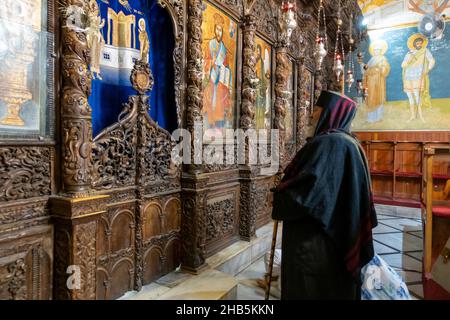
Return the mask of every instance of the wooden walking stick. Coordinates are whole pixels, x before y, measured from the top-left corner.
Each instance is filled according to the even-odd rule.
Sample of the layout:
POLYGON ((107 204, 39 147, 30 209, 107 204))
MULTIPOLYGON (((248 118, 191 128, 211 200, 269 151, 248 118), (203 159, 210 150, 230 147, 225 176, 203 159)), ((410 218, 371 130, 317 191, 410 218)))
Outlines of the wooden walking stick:
POLYGON ((274 222, 273 233, 271 249, 269 263, 269 267, 268 271, 266 275, 266 287, 265 300, 269 300, 270 292, 272 277, 273 268, 276 245, 277 236, 279 220, 275 220, 274 222))

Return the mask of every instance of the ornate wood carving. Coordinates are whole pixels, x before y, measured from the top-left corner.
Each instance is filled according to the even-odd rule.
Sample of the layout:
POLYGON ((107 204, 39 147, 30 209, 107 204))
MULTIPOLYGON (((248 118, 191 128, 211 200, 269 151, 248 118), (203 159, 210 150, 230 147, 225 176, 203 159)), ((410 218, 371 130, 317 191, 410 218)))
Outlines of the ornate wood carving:
POLYGON ((215 156, 221 157, 223 161, 218 161, 221 163, 203 164, 203 173, 216 173, 233 169, 235 169, 238 167, 237 160, 238 160, 237 155, 237 147, 234 141, 232 146, 226 145, 219 145, 215 147, 213 151, 212 151, 207 148, 211 147, 212 149, 212 145, 203 145, 203 153, 207 152, 210 157, 215 156), (233 148, 233 160, 232 164, 226 164, 227 159, 228 155, 228 148, 233 148), (218 153, 216 156, 216 151, 218 153))
POLYGON ((273 196, 270 190, 274 185, 274 177, 257 177, 257 170, 241 170, 240 199, 240 214, 239 233, 242 239, 248 241, 255 237, 257 228, 270 221, 271 217, 272 200, 273 196))
POLYGON ((197 272, 205 266, 206 250, 205 246, 206 238, 206 203, 207 191, 206 186, 209 179, 205 177, 184 175, 182 183, 183 184, 182 195, 182 208, 181 231, 182 246, 181 251, 181 259, 183 269, 192 272, 197 272))
MULTIPOLYGON (((204 266, 205 260, 205 241, 206 237, 205 216, 205 212, 206 190, 204 190, 208 179, 199 177, 202 168, 194 163, 194 153, 192 153, 191 161, 191 165, 186 166, 186 173, 183 173, 182 182, 182 208, 181 231, 182 246, 181 249, 181 259, 183 269, 191 272, 196 272, 204 266)), ((202 0, 188 0, 188 6, 187 29, 188 33, 187 50, 187 82, 186 105, 186 127, 190 132, 192 137, 195 137, 194 133, 196 123, 202 123, 203 119, 202 111, 203 105, 203 92, 202 83, 203 67, 202 44, 202 0)), ((199 142, 194 139, 191 140, 192 151, 199 142)))
POLYGON ((224 4, 228 6, 230 9, 239 13, 241 13, 243 9, 243 1, 246 1, 244 0, 218 0, 219 2, 224 4))
POLYGON ((136 104, 137 102, 135 97, 130 97, 129 103, 125 104, 122 113, 119 115, 118 122, 98 135, 94 142, 93 151, 94 169, 93 186, 97 189, 109 189, 118 187, 131 186, 135 184, 136 158, 136 148, 137 130, 136 126, 137 110, 136 104))
POLYGON ((256 18, 252 15, 247 15, 244 17, 243 38, 244 47, 243 54, 243 69, 242 102, 241 109, 240 128, 247 130, 255 127, 255 114, 256 92, 256 87, 257 83, 256 78, 256 62, 255 53, 256 49, 255 44, 256 18))
MULTIPOLYGON (((7 289, 11 300, 23 300, 27 299, 27 294, 25 284, 26 286, 26 275, 27 267, 25 263, 24 259, 17 259, 16 261, 11 263, 7 266, 7 270, 8 274, 2 282, 7 282, 7 289)), ((0 293, 0 297, 5 295, 0 293)))
POLYGON ((192 131, 194 128, 195 121, 202 121, 202 104, 203 100, 202 77, 203 69, 202 60, 202 32, 201 28, 202 22, 202 0, 189 0, 188 13, 188 40, 187 51, 188 55, 187 60, 187 80, 186 123, 188 129, 192 131))
POLYGON ((48 147, 21 147, 0 147, 0 201, 8 201, 41 196, 47 196, 51 194, 51 160, 52 148, 48 147))
POLYGON ((7 236, 0 239, 0 299, 7 300, 49 299, 51 296, 50 290, 52 269, 51 256, 52 247, 51 242, 51 227, 47 226, 40 226, 17 232, 9 232, 7 236))
POLYGON ((256 207, 254 206, 255 202, 255 195, 257 184, 255 177, 256 175, 256 169, 247 168, 240 171, 240 203, 239 226, 239 234, 241 238, 248 241, 255 237, 256 233, 256 207))
POLYGON ((277 39, 277 13, 274 2, 273 0, 256 0, 256 1, 251 12, 258 18, 256 22, 258 31, 262 32, 274 40, 277 39))
POLYGON ((54 298, 64 300, 70 300, 71 296, 70 292, 67 288, 67 267, 70 265, 69 260, 70 260, 71 240, 70 230, 69 230, 67 225, 62 224, 55 228, 54 244, 55 260, 54 271, 55 275, 54 282, 54 298))
MULTIPOLYGON (((191 142, 191 149, 195 151, 194 147, 200 143, 197 139, 201 138, 194 135, 196 123, 201 124, 203 123, 203 116, 202 112, 203 106, 203 89, 202 85, 203 71, 202 38, 202 31, 201 27, 202 23, 202 0, 188 0, 188 13, 187 22, 188 26, 187 45, 187 83, 186 106, 186 124, 185 128, 190 131, 192 137, 194 137, 191 142)), ((200 166, 194 164, 194 153, 192 153, 191 164, 187 166, 189 171, 194 172, 200 172, 201 170, 200 166)))
POLYGON ((206 207, 206 241, 209 242, 215 239, 220 238, 228 234, 233 233, 235 226, 235 199, 230 198, 219 201, 210 203, 206 207))
POLYGON ((15 223, 20 221, 43 217, 48 214, 46 206, 47 199, 30 202, 24 202, 3 204, 0 208, 0 230, 7 224, 15 223))
POLYGON ((99 278, 96 283, 97 287, 96 294, 97 299, 114 299, 122 295, 127 291, 133 290, 135 281, 135 230, 136 226, 135 211, 135 203, 121 204, 117 207, 110 208, 107 213, 103 214, 97 229, 97 275, 99 278), (128 283, 126 286, 122 285, 127 283, 124 279, 128 279, 128 283), (119 277, 121 280, 117 281, 119 277))
POLYGON ((95 299, 96 295, 96 247, 97 219, 106 211, 107 195, 98 195, 84 198, 68 198, 56 197, 51 199, 51 210, 54 217, 55 225, 55 293, 55 298, 60 299, 95 299), (69 276, 66 269, 72 265, 79 266, 81 273, 81 289, 69 289, 66 282, 69 276))
POLYGON ((287 53, 287 48, 285 43, 280 43, 277 49, 276 54, 276 66, 275 103, 275 107, 274 128, 279 130, 280 140, 279 148, 280 152, 280 157, 281 163, 285 163, 285 151, 284 147, 285 143, 285 122, 286 110, 289 103, 288 99, 292 98, 292 93, 288 91, 289 71, 289 66, 290 62, 287 53))
MULTIPOLYGON (((73 225, 70 221, 64 222, 58 221, 55 233, 55 298, 65 300, 69 299, 82 300, 95 299, 96 295, 96 241, 97 221, 94 220, 87 223, 73 225), (69 266, 76 266, 80 272, 80 288, 68 288, 67 283, 71 282, 68 278, 71 274, 67 272, 69 266)), ((71 275, 75 276, 75 272, 71 275)))
POLYGON ((272 192, 270 190, 273 186, 273 178, 269 178, 265 180, 259 180, 257 184, 256 189, 255 196, 253 197, 253 201, 252 206, 254 206, 256 214, 256 227, 258 228, 269 222, 271 219, 273 196, 272 192))
POLYGON ((109 193, 110 197, 109 196, 107 204, 111 207, 111 206, 120 205, 125 202, 133 202, 134 204, 135 196, 135 191, 133 187, 133 189, 129 188, 130 189, 122 190, 114 190, 113 192, 109 193))
POLYGON ((305 83, 303 79, 303 71, 305 67, 304 65, 300 65, 298 69, 298 79, 301 81, 298 81, 297 90, 298 94, 297 96, 298 116, 297 127, 298 125, 297 134, 297 150, 300 150, 306 142, 305 129, 308 124, 309 119, 308 118, 309 112, 303 97, 303 91, 305 83))
POLYGON ((65 198, 58 198, 56 197, 52 199, 52 214, 57 217, 68 218, 72 218, 72 219, 89 215, 93 213, 103 212, 106 211, 106 203, 105 199, 108 196, 100 195, 92 196, 81 201, 78 199, 72 199, 68 200, 65 198))
POLYGON ((66 10, 68 6, 78 7, 84 12, 88 12, 88 0, 66 0, 62 8, 62 63, 62 110, 61 114, 62 122, 62 178, 64 191, 71 193, 78 193, 90 190, 93 165, 92 160, 92 137, 91 108, 88 103, 88 98, 91 92, 91 77, 88 67, 88 61, 90 61, 90 51, 88 46, 85 32, 80 32, 66 26, 66 10))
POLYGON ((131 96, 118 118, 118 122, 102 132, 96 137, 93 149, 95 174, 93 184, 96 189, 108 189, 127 186, 141 185, 143 194, 157 192, 163 190, 167 191, 180 188, 179 178, 180 170, 171 160, 171 152, 175 144, 170 134, 159 126, 148 114, 149 105, 148 103, 149 97, 144 93, 153 87, 153 78, 148 64, 137 62, 131 76, 131 80, 135 89, 139 92, 140 96, 131 96))
POLYGON ((81 290, 75 290, 75 299, 84 300, 91 300, 95 299, 96 287, 95 275, 96 269, 96 241, 97 221, 92 221, 88 223, 77 225, 74 231, 75 235, 74 252, 75 250, 74 263, 80 266, 81 276, 81 290))

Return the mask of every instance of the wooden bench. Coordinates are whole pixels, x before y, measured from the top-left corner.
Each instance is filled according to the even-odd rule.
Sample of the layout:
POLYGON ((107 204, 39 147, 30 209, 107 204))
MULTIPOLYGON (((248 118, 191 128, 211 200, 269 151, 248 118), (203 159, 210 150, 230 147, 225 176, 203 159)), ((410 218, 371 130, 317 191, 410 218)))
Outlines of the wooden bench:
POLYGON ((425 148, 424 175, 422 199, 422 218, 424 229, 424 247, 423 264, 424 294, 425 299, 450 299, 450 293, 433 281, 431 274, 432 268, 434 263, 443 249, 450 235, 450 179, 442 179, 450 174, 450 146, 430 146, 425 148))

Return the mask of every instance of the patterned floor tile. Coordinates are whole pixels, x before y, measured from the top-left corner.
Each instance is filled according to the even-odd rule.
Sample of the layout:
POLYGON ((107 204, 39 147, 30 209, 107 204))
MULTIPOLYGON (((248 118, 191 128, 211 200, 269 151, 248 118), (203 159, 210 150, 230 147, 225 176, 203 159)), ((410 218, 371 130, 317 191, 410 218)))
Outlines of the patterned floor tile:
POLYGON ((403 232, 416 231, 421 231, 422 229, 422 224, 416 220, 412 219, 391 219, 387 220, 382 220, 380 223, 391 227, 399 230, 403 232))
POLYGON ((421 299, 423 299, 424 295, 423 290, 423 285, 421 284, 417 284, 415 285, 410 285, 409 284, 408 289, 411 295, 413 295, 418 298, 421 299))
POLYGON ((419 261, 415 259, 404 254, 391 254, 383 255, 382 258, 392 267, 398 269, 413 271, 417 271, 421 272, 422 270, 422 263, 419 261))
POLYGON ((377 227, 372 230, 373 234, 386 233, 392 233, 399 232, 398 230, 388 226, 381 223, 379 223, 377 227))
POLYGON ((387 246, 395 249, 402 252, 413 251, 419 251, 423 249, 423 244, 421 239, 415 236, 405 233, 389 233, 385 234, 375 234, 374 239, 383 244, 387 246))
POLYGON ((394 249, 388 247, 376 241, 374 241, 374 248, 376 253, 380 255, 392 253, 398 253, 398 251, 394 249))

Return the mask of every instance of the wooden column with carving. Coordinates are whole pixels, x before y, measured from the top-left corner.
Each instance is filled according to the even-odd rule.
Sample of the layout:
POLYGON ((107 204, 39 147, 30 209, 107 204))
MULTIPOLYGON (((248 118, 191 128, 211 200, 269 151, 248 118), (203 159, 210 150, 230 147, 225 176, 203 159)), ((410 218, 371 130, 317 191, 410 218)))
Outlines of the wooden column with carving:
POLYGON ((134 287, 136 291, 140 291, 143 284, 144 257, 143 242, 143 227, 145 199, 144 200, 146 180, 145 164, 146 160, 145 153, 148 147, 151 142, 146 140, 148 110, 149 106, 149 96, 146 94, 153 89, 154 81, 153 76, 149 64, 142 61, 137 61, 131 73, 131 81, 133 88, 137 91, 138 95, 130 99, 134 100, 138 107, 137 130, 137 159, 140 160, 136 162, 136 200, 135 215, 136 219, 135 234, 135 247, 136 251, 135 256, 136 262, 135 283, 134 287))
POLYGON ((186 117, 186 127, 191 135, 191 164, 184 164, 181 181, 182 189, 182 205, 181 236, 182 242, 181 255, 182 269, 192 273, 196 273, 205 267, 206 247, 205 249, 206 233, 205 209, 207 191, 206 186, 208 178, 201 174, 203 170, 200 159, 195 159, 195 151, 202 153, 202 144, 199 140, 203 134, 203 130, 196 130, 196 126, 203 124, 202 108, 203 100, 202 76, 203 72, 202 57, 202 0, 189 0, 188 5, 188 32, 187 55, 187 84, 186 117), (195 131, 199 131, 197 135, 195 131))
POLYGON ((288 90, 289 68, 289 59, 287 54, 288 46, 285 41, 282 40, 278 42, 276 50, 276 67, 275 102, 275 107, 274 128, 279 130, 279 136, 280 168, 280 174, 285 162, 285 122, 286 110, 289 103, 288 98, 289 100, 291 94, 288 90))
MULTIPOLYGON (((256 18, 251 14, 244 15, 243 34, 243 75, 242 98, 240 121, 240 128, 246 131, 250 129, 255 129, 256 90, 257 83, 256 70, 256 59, 255 55, 256 49, 255 39, 256 27, 256 18)), ((256 209, 255 200, 256 182, 255 178, 259 169, 258 167, 250 165, 249 158, 249 141, 245 140, 245 165, 240 166, 240 212, 239 233, 241 238, 248 241, 255 237, 256 227, 256 209)))
POLYGON ((102 213, 106 211, 106 196, 97 196, 90 193, 93 170, 91 108, 88 102, 88 98, 91 92, 91 76, 89 70, 90 52, 85 33, 77 31, 67 26, 66 19, 69 12, 89 12, 88 0, 67 0, 61 11, 62 21, 62 29, 61 33, 62 43, 62 96, 61 100, 62 146, 61 166, 62 192, 59 197, 50 198, 50 207, 55 227, 55 245, 54 299, 96 299, 96 242, 97 220, 102 213))
POLYGON ((308 124, 309 119, 308 118, 309 112, 304 100, 303 93, 304 84, 302 80, 303 75, 302 68, 304 68, 303 63, 299 62, 299 66, 297 74, 298 79, 300 79, 297 84, 297 106, 298 106, 297 110, 298 114, 297 123, 297 152, 303 147, 306 142, 305 129, 308 124))

